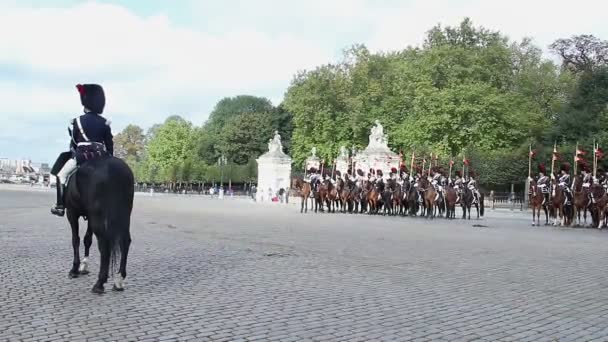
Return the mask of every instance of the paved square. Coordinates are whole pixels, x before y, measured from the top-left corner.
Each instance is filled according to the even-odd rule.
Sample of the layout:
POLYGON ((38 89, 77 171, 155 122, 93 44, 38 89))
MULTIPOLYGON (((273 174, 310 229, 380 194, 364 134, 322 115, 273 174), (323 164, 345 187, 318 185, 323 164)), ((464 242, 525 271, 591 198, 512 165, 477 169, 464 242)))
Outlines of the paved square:
POLYGON ((49 215, 53 192, 0 190, 0 340, 18 341, 434 341, 608 341, 608 232, 586 229, 531 228, 529 217, 516 213, 487 211, 487 219, 471 222, 326 214, 300 214, 296 208, 258 205, 242 200, 212 200, 200 197, 155 196, 137 195, 132 220, 132 238, 125 293, 91 294, 98 269, 97 243, 93 243, 91 274, 74 280, 67 277, 72 258, 70 230, 66 220, 49 215))

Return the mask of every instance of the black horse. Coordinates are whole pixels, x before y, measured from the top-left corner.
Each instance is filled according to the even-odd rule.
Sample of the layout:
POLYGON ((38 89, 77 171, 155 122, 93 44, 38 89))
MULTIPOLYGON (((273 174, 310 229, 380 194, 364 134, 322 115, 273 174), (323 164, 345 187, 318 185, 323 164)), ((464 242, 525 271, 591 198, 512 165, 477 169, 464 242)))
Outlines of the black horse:
MULTIPOLYGON (((470 221, 470 213, 474 200, 474 195, 472 190, 465 186, 462 196, 460 201, 461 201, 463 212, 463 219, 467 219, 467 211, 468 213, 468 218, 470 221)), ((484 216, 484 198, 483 194, 480 194, 478 201, 474 204, 477 210, 477 219, 484 216)))
POLYGON ((134 176, 128 165, 120 159, 109 156, 85 162, 79 168, 69 179, 65 193, 66 215, 72 229, 72 244, 74 252, 74 258, 72 268, 69 272, 69 277, 74 278, 87 273, 86 264, 92 240, 92 234, 96 235, 100 256, 100 268, 97 282, 91 290, 95 293, 104 293, 104 285, 107 281, 111 263, 113 271, 118 257, 120 257, 119 273, 115 275, 115 282, 113 290, 123 291, 123 282, 126 277, 126 266, 129 247, 131 242, 130 229, 130 218, 133 206, 134 188, 134 176), (84 217, 88 222, 88 227, 84 238, 85 254, 84 265, 80 268, 79 243, 79 217, 84 217))

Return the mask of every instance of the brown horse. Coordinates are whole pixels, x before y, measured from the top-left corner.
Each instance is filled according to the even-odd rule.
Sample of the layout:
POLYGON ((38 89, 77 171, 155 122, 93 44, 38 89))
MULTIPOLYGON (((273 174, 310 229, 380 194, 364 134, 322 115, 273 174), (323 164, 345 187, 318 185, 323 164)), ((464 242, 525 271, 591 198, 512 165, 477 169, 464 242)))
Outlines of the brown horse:
POLYGON ((455 189, 450 185, 448 185, 448 186, 443 189, 445 189, 446 211, 446 219, 453 219, 455 218, 456 204, 458 196, 458 195, 455 189))
POLYGON ((606 227, 607 223, 608 211, 608 195, 602 186, 593 184, 590 190, 593 194, 596 203, 592 203, 590 207, 590 212, 592 219, 593 224, 592 225, 593 227, 601 229, 606 227))
POLYGON ((343 180, 339 179, 338 182, 339 195, 341 207, 341 212, 346 213, 347 211, 352 212, 353 196, 353 192, 354 188, 353 184, 346 184, 343 180))
POLYGON ((418 183, 418 187, 424 194, 423 198, 424 204, 424 209, 425 211, 424 215, 431 218, 434 218, 436 214, 435 212, 437 208, 436 209, 436 204, 435 200, 437 193, 434 188, 426 178, 422 177, 418 183))
POLYGON ((532 209, 532 213, 533 221, 532 226, 540 225, 540 216, 541 208, 545 211, 546 221, 545 225, 548 225, 548 209, 547 207, 548 203, 544 203, 544 195, 538 187, 536 181, 532 180, 530 182, 530 187, 529 202, 532 209))
POLYGON ((327 197, 328 212, 335 213, 335 210, 336 206, 339 202, 339 193, 338 189, 331 181, 327 180, 326 182, 328 190, 327 197))
POLYGON ((570 204, 566 204, 566 200, 567 196, 566 192, 557 184, 555 179, 551 180, 552 192, 552 196, 551 203, 554 209, 552 214, 553 214, 554 221, 553 225, 556 226, 560 225, 563 226, 570 226, 573 214, 572 205, 570 204))
POLYGON ((298 194, 301 198, 301 213, 307 213, 308 207, 308 200, 311 196, 312 189, 310 183, 306 182, 299 178, 292 178, 292 188, 296 190, 298 194))
POLYGON ((580 226, 580 221, 581 211, 583 211, 584 222, 584 226, 588 225, 587 224, 587 212, 589 204, 589 190, 583 187, 583 179, 580 175, 574 178, 574 182, 575 188, 573 196, 574 208, 576 211, 576 217, 577 221, 576 226, 580 226))
POLYGON ((375 186, 370 182, 366 182, 367 194, 366 198, 367 206, 367 211, 369 215, 374 214, 378 212, 378 203, 380 195, 380 193, 376 186, 375 186))
POLYGON ((315 204, 315 212, 316 214, 319 210, 324 213, 324 204, 327 200, 328 198, 329 188, 327 182, 322 182, 318 185, 318 189, 315 194, 314 192, 315 204))

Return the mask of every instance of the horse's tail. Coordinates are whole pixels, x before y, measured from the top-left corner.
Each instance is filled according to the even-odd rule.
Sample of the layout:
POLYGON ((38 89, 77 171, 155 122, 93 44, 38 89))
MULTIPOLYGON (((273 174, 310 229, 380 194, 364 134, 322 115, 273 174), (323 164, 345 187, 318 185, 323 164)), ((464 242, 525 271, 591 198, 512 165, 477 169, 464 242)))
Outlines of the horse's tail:
POLYGON ((484 200, 484 195, 482 194, 480 194, 480 217, 483 217, 484 215, 484 207, 485 209, 484 200))
POLYGON ((105 231, 108 232, 108 236, 110 247, 110 260, 111 274, 115 274, 117 266, 123 253, 127 252, 131 241, 130 234, 130 208, 124 207, 117 203, 108 211, 108 219, 105 220, 105 231), (123 251, 123 248, 127 248, 127 250, 123 251))

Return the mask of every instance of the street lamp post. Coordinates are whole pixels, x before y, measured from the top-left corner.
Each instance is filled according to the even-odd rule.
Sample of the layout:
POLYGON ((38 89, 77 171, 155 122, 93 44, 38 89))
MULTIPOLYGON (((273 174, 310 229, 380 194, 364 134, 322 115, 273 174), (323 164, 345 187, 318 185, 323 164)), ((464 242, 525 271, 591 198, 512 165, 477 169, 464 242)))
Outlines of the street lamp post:
POLYGON ((226 157, 222 154, 218 159, 218 164, 220 167, 220 181, 219 198, 222 199, 224 194, 223 183, 223 168, 227 161, 226 157))

